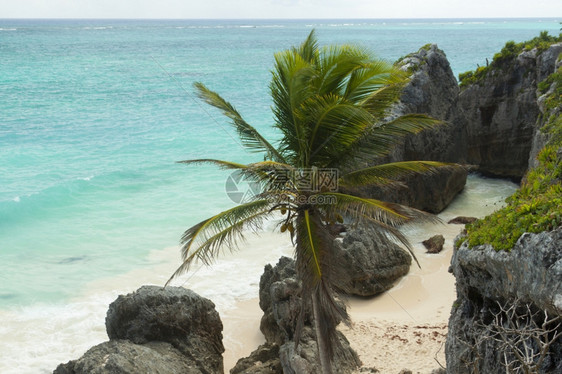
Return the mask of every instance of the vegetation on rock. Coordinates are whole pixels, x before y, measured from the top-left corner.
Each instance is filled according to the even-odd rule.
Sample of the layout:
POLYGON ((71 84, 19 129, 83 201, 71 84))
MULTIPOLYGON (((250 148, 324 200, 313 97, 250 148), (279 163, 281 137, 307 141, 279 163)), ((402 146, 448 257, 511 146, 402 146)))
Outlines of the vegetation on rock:
POLYGON ((538 120, 544 124, 540 130, 548 136, 549 141, 538 155, 539 165, 528 172, 519 190, 505 201, 509 203, 504 208, 481 220, 475 222, 467 226, 468 241, 471 247, 487 243, 491 244, 496 250, 508 250, 512 248, 520 236, 527 231, 535 233, 552 230, 562 225, 562 120, 560 116, 560 109, 562 105, 562 66, 552 74, 539 85, 539 90, 547 93, 544 103, 545 111, 543 118, 538 120))
POLYGON ((499 53, 495 54, 491 63, 486 66, 479 66, 476 70, 464 72, 459 74, 460 87, 465 87, 474 84, 480 84, 483 78, 496 69, 503 69, 523 51, 529 51, 536 48, 538 53, 539 54, 548 49, 551 44, 558 42, 562 42, 562 32, 558 37, 549 35, 547 31, 542 31, 538 36, 528 41, 517 43, 513 41, 508 41, 499 53))

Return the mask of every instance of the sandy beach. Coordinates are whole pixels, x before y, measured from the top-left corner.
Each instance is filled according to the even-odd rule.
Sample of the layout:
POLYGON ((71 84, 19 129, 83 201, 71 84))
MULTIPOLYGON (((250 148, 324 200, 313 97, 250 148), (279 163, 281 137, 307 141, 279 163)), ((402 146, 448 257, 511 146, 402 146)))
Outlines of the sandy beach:
MULTIPOLYGON (((382 374, 397 374, 403 369, 408 369, 415 373, 424 374, 445 365, 444 344, 447 331, 447 323, 451 306, 455 298, 454 278, 448 271, 453 248, 453 239, 463 226, 446 224, 436 226, 418 227, 429 237, 438 232, 443 234, 446 238, 444 250, 438 254, 426 254, 421 243, 412 243, 421 268, 413 264, 408 275, 404 277, 390 290, 373 298, 350 298, 348 305, 352 321, 352 327, 340 326, 340 330, 344 333, 359 355, 364 367, 376 368, 382 374)), ((223 313, 225 354, 225 373, 234 366, 238 358, 248 356, 257 346, 265 341, 259 330, 260 319, 263 314, 258 304, 258 298, 237 303, 237 307, 223 313)))

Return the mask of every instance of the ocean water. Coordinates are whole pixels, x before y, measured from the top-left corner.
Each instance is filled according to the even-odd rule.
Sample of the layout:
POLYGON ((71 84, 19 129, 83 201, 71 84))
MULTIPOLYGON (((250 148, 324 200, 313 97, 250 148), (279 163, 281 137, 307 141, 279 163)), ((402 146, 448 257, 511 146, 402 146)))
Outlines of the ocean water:
MULTIPOLYGON (((108 303, 121 293, 130 292, 142 284, 163 284, 179 263, 178 240, 184 230, 199 221, 234 204, 224 190, 228 174, 211 167, 187 167, 174 161, 205 157, 249 162, 260 158, 245 152, 221 114, 194 98, 192 84, 200 80, 234 104, 244 117, 266 135, 274 137, 268 87, 275 52, 300 43, 314 27, 321 44, 357 43, 373 50, 379 57, 392 61, 429 43, 437 43, 447 55, 455 74, 484 65, 508 40, 523 41, 538 35, 544 29, 556 35, 560 27, 557 19, 473 20, 259 20, 152 21, 142 20, 0 20, 0 319, 0 373, 50 373, 56 364, 80 356, 90 345, 106 340, 103 320, 108 303)), ((223 309, 231 307, 236 300, 255 297, 263 264, 276 261, 281 254, 293 254, 289 243, 268 232, 260 237, 251 237, 238 253, 177 282, 211 298, 223 309)), ((486 199, 494 202, 481 209, 488 210, 515 189, 511 183, 471 177, 470 188, 479 198, 465 203, 462 209, 478 209, 486 199)))

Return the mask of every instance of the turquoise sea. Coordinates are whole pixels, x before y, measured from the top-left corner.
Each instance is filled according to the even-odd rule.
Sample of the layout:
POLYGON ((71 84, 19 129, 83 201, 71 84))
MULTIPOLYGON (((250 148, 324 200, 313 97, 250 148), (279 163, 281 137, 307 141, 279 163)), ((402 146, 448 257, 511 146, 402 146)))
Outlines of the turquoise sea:
MULTIPOLYGON (((192 83, 200 80, 234 104, 247 120, 266 134, 273 136, 268 88, 274 52, 299 44, 314 27, 321 44, 354 43, 367 47, 389 62, 432 42, 445 51, 455 74, 484 65, 508 40, 523 41, 538 35, 544 29, 557 36, 560 28, 559 19, 317 20, 0 20, 0 317, 5 321, 0 328, 0 372, 9 372, 16 365, 18 373, 50 372, 57 363, 79 356, 70 352, 69 345, 81 353, 91 342, 76 343, 76 335, 89 331, 103 334, 103 328, 91 310, 105 312, 108 289, 112 295, 145 283, 163 284, 179 262, 178 239, 186 228, 213 213, 234 205, 225 192, 226 173, 207 167, 187 167, 174 161, 206 157, 246 162, 260 158, 245 152, 222 116, 193 97, 192 83), (41 340, 45 349, 25 350, 26 367, 12 356, 41 340)), ((201 282, 210 294, 244 297, 255 288, 257 279, 225 291, 213 283, 213 275, 220 270, 210 270, 201 282)), ((224 270, 237 280, 252 267, 260 271, 259 252, 224 270)), ((274 262, 278 254, 292 251, 281 245, 266 260, 274 262)), ((504 194, 490 189, 490 198, 504 194)))

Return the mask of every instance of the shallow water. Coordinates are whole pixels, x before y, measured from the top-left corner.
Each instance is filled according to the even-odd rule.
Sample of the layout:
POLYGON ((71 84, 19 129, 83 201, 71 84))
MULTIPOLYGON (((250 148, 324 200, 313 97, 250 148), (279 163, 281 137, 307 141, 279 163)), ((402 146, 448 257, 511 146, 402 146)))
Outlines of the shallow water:
MULTIPOLYGON (((179 251, 176 246, 161 250, 152 251, 142 267, 120 275, 99 279, 84 285, 83 294, 65 303, 32 305, 0 312, 0 317, 4 322, 0 327, 0 351, 4 358, 0 363, 0 372, 5 373, 49 373, 60 363, 77 358, 93 345, 107 340, 105 329, 105 315, 108 306, 118 295, 131 292, 144 284, 163 285, 176 267, 179 260, 179 251)), ((267 263, 275 264, 281 255, 292 256, 293 249, 288 236, 268 231, 256 236, 248 233, 246 243, 240 246, 240 250, 232 254, 227 254, 211 267, 196 266, 193 272, 176 280, 172 284, 189 288, 213 301, 221 314, 233 308, 237 301, 258 297, 259 279, 267 263)), ((439 215, 443 221, 462 215, 481 217, 503 205, 503 200, 515 191, 517 186, 509 181, 497 180, 470 175, 464 190, 446 210, 439 215)), ((425 224, 409 228, 406 232, 418 256, 424 256, 420 242, 437 232, 452 237, 461 231, 461 225, 425 224)), ((238 343, 237 337, 226 336, 224 341, 238 343)), ((432 272, 431 267, 424 265, 424 271, 432 272)))

